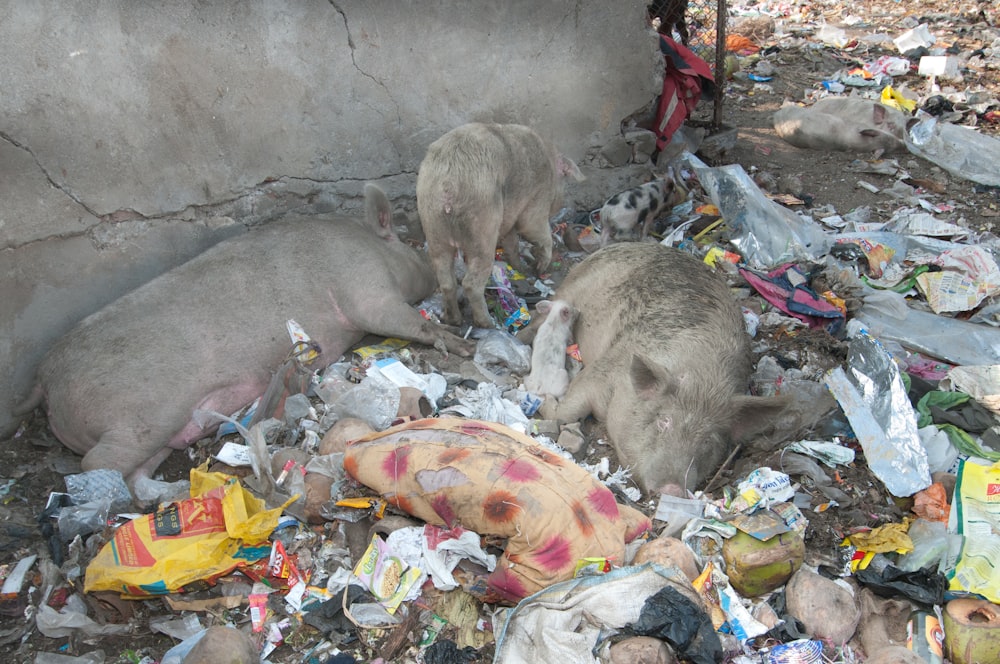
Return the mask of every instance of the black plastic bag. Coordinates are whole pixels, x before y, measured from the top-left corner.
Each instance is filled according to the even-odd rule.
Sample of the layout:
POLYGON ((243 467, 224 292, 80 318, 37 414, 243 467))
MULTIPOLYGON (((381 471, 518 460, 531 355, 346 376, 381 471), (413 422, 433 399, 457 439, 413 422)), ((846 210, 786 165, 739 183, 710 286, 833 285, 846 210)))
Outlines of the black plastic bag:
POLYGON ((638 620, 627 627, 637 635, 658 638, 669 643, 681 659, 688 660, 696 664, 714 664, 722 659, 722 645, 707 613, 699 605, 669 585, 647 598, 638 620))
POLYGON ((470 662, 475 662, 479 657, 478 651, 474 648, 470 646, 460 649, 457 646, 454 641, 446 640, 438 640, 426 648, 423 654, 423 661, 427 664, 464 664, 470 662))
POLYGON ((872 565, 865 569, 855 571, 854 576, 859 582, 868 587, 877 595, 889 598, 903 596, 923 605, 940 605, 944 603, 944 594, 948 584, 947 579, 941 574, 928 567, 912 572, 906 572, 888 563, 883 568, 872 565))

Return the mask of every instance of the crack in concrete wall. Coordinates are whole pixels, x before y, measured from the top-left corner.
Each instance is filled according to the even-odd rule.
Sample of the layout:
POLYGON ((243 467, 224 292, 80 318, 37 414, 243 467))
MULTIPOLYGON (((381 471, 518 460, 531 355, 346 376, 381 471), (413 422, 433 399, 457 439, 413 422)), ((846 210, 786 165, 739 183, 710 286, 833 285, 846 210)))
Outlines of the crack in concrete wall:
MULTIPOLYGON (((347 14, 334 0, 329 0, 330 4, 337 12, 343 21, 347 37, 351 60, 353 66, 359 73, 381 87, 386 93, 387 97, 393 105, 396 115, 397 126, 402 123, 402 119, 399 102, 393 96, 388 86, 382 81, 369 73, 359 66, 355 57, 356 47, 347 14)), ((374 105, 369 105, 373 110, 382 115, 381 109, 374 105)))
POLYGON ((4 132, 0 131, 0 138, 15 147, 27 153, 32 159, 51 187, 61 193, 92 215, 96 217, 100 215, 70 191, 56 182, 31 148, 15 139, 4 132))

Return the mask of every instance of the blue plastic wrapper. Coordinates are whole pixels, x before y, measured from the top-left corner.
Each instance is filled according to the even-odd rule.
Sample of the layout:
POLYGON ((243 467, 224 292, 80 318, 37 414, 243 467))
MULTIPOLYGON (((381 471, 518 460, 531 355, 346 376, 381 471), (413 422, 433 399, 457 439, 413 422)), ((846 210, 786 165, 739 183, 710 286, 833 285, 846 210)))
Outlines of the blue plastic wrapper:
POLYGON ((770 651, 768 657, 768 664, 817 664, 822 662, 822 645, 821 641, 801 639, 787 643, 774 646, 770 651))

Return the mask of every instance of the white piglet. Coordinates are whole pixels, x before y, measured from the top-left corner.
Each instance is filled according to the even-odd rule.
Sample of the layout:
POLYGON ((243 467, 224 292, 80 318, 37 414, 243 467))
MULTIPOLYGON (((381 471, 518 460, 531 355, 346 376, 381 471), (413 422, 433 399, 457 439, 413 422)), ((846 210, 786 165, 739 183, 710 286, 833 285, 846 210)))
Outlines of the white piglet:
POLYGON ((550 395, 558 399, 565 395, 569 382, 569 376, 566 366, 566 349, 572 337, 572 329, 578 314, 577 310, 568 303, 562 300, 549 301, 544 299, 536 304, 536 312, 548 316, 539 328, 532 345, 531 369, 524 383, 525 387, 528 391, 538 395, 550 395))

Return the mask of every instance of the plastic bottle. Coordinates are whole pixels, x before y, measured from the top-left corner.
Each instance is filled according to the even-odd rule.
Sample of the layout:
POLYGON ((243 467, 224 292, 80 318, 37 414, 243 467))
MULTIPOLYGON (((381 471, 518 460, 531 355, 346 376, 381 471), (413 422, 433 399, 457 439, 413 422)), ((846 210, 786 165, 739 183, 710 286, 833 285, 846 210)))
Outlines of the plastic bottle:
POLYGON ((934 613, 921 610, 915 610, 910 614, 907 626, 907 648, 919 656, 929 664, 943 664, 943 648, 944 634, 938 618, 934 613))

